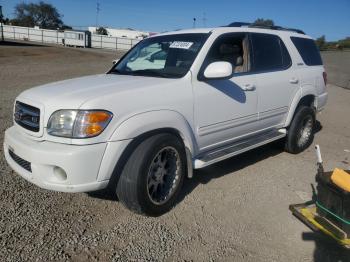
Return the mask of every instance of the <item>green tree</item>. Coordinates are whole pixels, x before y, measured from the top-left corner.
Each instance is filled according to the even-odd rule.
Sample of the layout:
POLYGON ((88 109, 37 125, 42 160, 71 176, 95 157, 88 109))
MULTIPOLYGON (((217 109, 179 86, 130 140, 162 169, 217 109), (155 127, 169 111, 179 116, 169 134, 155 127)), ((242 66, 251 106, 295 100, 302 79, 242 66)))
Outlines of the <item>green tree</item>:
POLYGON ((267 19, 259 18, 255 20, 253 24, 253 25, 258 26, 274 26, 274 21, 270 19, 267 19))
POLYGON ((27 3, 23 2, 16 5, 14 15, 15 13, 15 18, 10 22, 14 25, 29 27, 39 26, 41 28, 49 29, 53 29, 62 28, 64 25, 63 21, 61 20, 62 16, 58 11, 57 8, 50 4, 41 1, 37 3, 27 3))
POLYGON ((322 35, 322 36, 316 39, 315 42, 318 47, 320 50, 324 50, 326 47, 326 43, 327 45, 325 35, 322 35))
POLYGON ((348 37, 344 39, 338 41, 338 44, 344 48, 348 48, 346 49, 350 48, 350 37, 348 37))
POLYGON ((108 35, 108 33, 106 29, 107 28, 101 27, 100 27, 96 29, 96 34, 103 35, 108 35))

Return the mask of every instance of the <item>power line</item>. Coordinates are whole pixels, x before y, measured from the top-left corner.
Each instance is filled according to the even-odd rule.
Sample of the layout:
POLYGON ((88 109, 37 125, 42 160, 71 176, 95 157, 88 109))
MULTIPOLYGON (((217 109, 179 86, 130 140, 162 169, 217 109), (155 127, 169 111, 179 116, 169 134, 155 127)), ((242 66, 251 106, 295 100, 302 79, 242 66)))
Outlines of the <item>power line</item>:
POLYGON ((203 26, 204 27, 206 27, 207 17, 206 19, 206 14, 204 11, 202 20, 203 26))
POLYGON ((98 0, 97 0, 96 5, 96 28, 98 28, 98 26, 99 12, 101 11, 100 6, 100 4, 98 0))

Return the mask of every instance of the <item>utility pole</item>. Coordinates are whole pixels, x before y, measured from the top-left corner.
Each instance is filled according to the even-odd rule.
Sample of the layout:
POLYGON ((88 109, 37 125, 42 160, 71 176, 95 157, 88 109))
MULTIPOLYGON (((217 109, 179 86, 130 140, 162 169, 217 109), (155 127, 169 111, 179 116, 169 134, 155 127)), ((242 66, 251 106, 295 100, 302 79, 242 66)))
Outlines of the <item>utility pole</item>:
POLYGON ((99 13, 101 9, 100 10, 100 5, 99 0, 97 0, 96 5, 96 31, 98 29, 98 25, 99 13))
POLYGON ((3 18, 2 7, 1 5, 0 8, 0 19, 1 33, 1 41, 4 41, 3 25, 4 20, 3 18))
POLYGON ((206 14, 204 11, 202 20, 203 24, 204 29, 206 27, 207 17, 206 19, 206 14))
POLYGON ((196 18, 193 18, 193 28, 196 28, 196 18))

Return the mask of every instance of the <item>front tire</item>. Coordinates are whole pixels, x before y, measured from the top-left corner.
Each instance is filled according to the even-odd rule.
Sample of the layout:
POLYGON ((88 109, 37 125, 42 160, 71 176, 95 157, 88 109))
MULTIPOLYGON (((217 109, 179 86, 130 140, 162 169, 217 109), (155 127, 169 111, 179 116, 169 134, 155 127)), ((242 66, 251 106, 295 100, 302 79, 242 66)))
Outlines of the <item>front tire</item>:
POLYGON ((117 194, 119 199, 127 208, 136 213, 152 216, 158 216, 167 212, 175 205, 177 197, 180 191, 187 171, 186 164, 186 155, 184 146, 181 140, 174 135, 170 134, 158 134, 146 139, 138 145, 126 163, 117 186, 117 194))
POLYGON ((297 110, 288 131, 288 133, 285 145, 285 150, 290 153, 295 154, 302 152, 312 144, 314 137, 315 124, 316 122, 315 112, 312 108, 305 106, 300 106, 297 110))

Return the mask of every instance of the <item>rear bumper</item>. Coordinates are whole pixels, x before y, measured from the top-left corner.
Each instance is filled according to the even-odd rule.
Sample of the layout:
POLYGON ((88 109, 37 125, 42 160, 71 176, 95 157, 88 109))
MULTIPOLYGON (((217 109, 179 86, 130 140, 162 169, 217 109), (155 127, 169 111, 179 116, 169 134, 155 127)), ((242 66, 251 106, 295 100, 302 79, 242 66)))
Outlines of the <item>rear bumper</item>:
POLYGON ((107 187, 113 168, 118 160, 118 154, 113 156, 117 157, 112 159, 110 155, 123 150, 124 142, 103 143, 88 145, 73 145, 63 144, 46 141, 36 141, 29 138, 14 127, 10 127, 5 133, 4 146, 4 152, 6 160, 13 170, 30 182, 42 188, 50 190, 65 192, 85 192, 98 190, 107 187), (9 154, 10 149, 16 156, 30 163, 31 171, 25 168, 9 154))
POLYGON ((328 93, 326 92, 318 96, 317 97, 317 111, 319 112, 323 110, 324 109, 328 99, 328 93))

